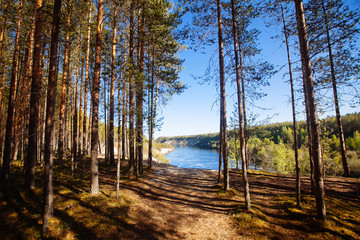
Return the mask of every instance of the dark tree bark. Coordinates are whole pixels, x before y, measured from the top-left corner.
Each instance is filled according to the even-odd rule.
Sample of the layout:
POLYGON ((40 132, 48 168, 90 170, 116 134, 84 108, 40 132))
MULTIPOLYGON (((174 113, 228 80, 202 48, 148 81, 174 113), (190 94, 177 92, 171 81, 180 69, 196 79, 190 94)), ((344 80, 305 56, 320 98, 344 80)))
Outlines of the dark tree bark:
POLYGON ((41 52, 42 32, 42 12, 43 0, 37 0, 35 24, 35 28, 34 47, 33 56, 32 79, 31 87, 30 106, 29 131, 29 138, 28 143, 26 163, 25 186, 28 190, 34 189, 35 164, 37 161, 37 145, 38 147, 37 140, 38 139, 37 135, 39 116, 39 91, 41 82, 40 75, 41 52))
POLYGON ((14 139, 13 127, 14 123, 14 118, 15 100, 18 78, 18 70, 20 50, 19 42, 21 30, 22 20, 22 0, 20 0, 17 19, 16 24, 16 32, 14 44, 14 49, 12 67, 11 73, 10 86, 8 100, 8 106, 6 127, 5 140, 3 159, 2 178, 2 182, 6 189, 8 185, 9 181, 11 164, 11 155, 12 143, 14 139))
POLYGON ((129 22, 130 26, 129 49, 129 72, 130 70, 129 77, 129 91, 128 95, 129 99, 129 137, 128 135, 129 141, 129 167, 130 165, 129 173, 133 175, 136 175, 137 171, 135 164, 134 140, 134 15, 133 17, 134 9, 134 0, 132 0, 130 4, 130 18, 129 22))
POLYGON ((118 124, 117 143, 117 165, 116 188, 116 199, 118 199, 119 198, 120 186, 121 165, 121 161, 120 163, 121 157, 121 143, 120 145, 121 137, 121 130, 120 132, 121 124, 121 100, 122 98, 120 97, 121 93, 120 82, 119 80, 118 93, 118 124))
POLYGON ((53 133, 54 125, 55 105, 57 85, 57 79, 56 74, 57 64, 58 42, 60 30, 61 9, 62 1, 60 0, 54 0, 53 17, 53 21, 51 33, 50 63, 49 64, 48 86, 47 105, 46 118, 45 135, 44 158, 45 163, 44 174, 43 197, 43 226, 42 228, 43 232, 48 230, 49 223, 49 219, 53 214, 53 145, 53 133))
POLYGON ((333 58, 332 49, 329 30, 329 22, 327 12, 325 8, 325 5, 323 0, 322 1, 322 8, 324 15, 325 25, 327 40, 327 45, 329 57, 329 61, 331 73, 331 80, 332 84, 334 101, 336 117, 338 132, 338 134, 340 142, 340 151, 342 159, 342 163, 345 177, 349 177, 350 176, 350 172, 348 166, 346 156, 346 149, 344 133, 343 128, 340 111, 338 95, 337 90, 336 77, 333 58))
MULTIPOLYGON (((74 174, 74 172, 77 167, 77 156, 78 152, 77 150, 79 138, 78 140, 78 99, 79 91, 78 91, 80 79, 80 72, 79 68, 80 68, 81 51, 80 51, 79 52, 76 70, 75 93, 74 107, 73 124, 73 128, 72 149, 72 177, 74 174)), ((78 44, 77 48, 80 50, 81 49, 81 35, 79 35, 78 40, 78 44)), ((80 33, 80 28, 79 31, 80 33)))
POLYGON ((289 75, 290 79, 291 95, 292 110, 293 122, 294 144, 293 148, 294 148, 295 159, 296 181, 296 196, 297 206, 300 207, 301 201, 301 188, 300 175, 300 171, 298 157, 298 134, 296 118, 295 102, 294 89, 292 70, 292 65, 288 40, 288 31, 285 20, 284 11, 282 3, 282 1, 280 1, 280 5, 282 16, 283 30, 285 38, 285 42, 286 46, 288 63, 289 75))
POLYGON ((99 193, 99 182, 98 161, 98 143, 99 139, 98 134, 99 107, 99 101, 100 79, 100 74, 101 54, 102 32, 102 26, 101 26, 103 18, 103 1, 99 0, 98 5, 97 25, 96 40, 96 46, 94 76, 92 88, 92 118, 91 141, 91 194, 95 194, 99 193))
POLYGON ((111 73, 110 94, 110 121, 108 139, 109 148, 110 164, 113 165, 115 161, 114 156, 114 114, 115 106, 114 102, 115 84, 115 70, 116 50, 116 38, 117 30, 116 32, 117 24, 117 9, 116 2, 114 7, 113 22, 113 29, 112 50, 112 54, 111 73))
POLYGON ((127 116, 126 111, 127 107, 126 98, 127 100, 126 91, 126 84, 125 69, 124 72, 123 76, 122 93, 122 122, 121 126, 122 142, 122 155, 121 160, 124 161, 125 161, 126 155, 126 136, 127 130, 126 126, 127 120, 127 116))
POLYGON ((223 140, 222 142, 223 138, 223 130, 222 125, 223 127, 222 117, 220 117, 220 123, 219 140, 219 160, 218 177, 218 183, 222 182, 221 181, 222 171, 221 172, 222 168, 222 150, 223 140))
POLYGON ((228 168, 227 145, 227 133, 226 106, 225 83, 224 64, 223 41, 222 30, 222 26, 221 5, 220 0, 217 0, 217 9, 218 31, 219 54, 220 77, 220 99, 221 97, 220 115, 222 122, 221 128, 223 132, 222 133, 222 152, 224 167, 224 186, 225 190, 229 190, 229 173, 228 168))
POLYGON ((83 127, 82 129, 83 124, 82 119, 83 121, 83 101, 84 83, 84 59, 82 58, 80 69, 81 68, 80 78, 81 77, 80 85, 79 104, 79 112, 78 137, 78 144, 77 148, 78 152, 78 156, 80 156, 81 158, 82 152, 82 145, 83 127))
POLYGON ((244 191, 245 207, 247 210, 251 210, 250 194, 248 178, 247 173, 247 167, 245 143, 245 139, 243 123, 242 100, 241 98, 242 94, 240 83, 240 69, 238 51, 238 42, 236 18, 237 14, 236 15, 235 1, 231 0, 232 14, 232 28, 234 43, 235 64, 236 70, 236 77, 237 91, 238 105, 239 123, 240 137, 239 135, 240 141, 240 151, 242 162, 242 175, 244 187, 244 191))
MULTIPOLYGON (((3 45, 7 19, 7 7, 8 1, 4 0, 4 3, 2 11, 3 12, 1 24, 0 39, 0 103, 2 102, 3 96, 2 94, 3 90, 5 75, 5 62, 3 52, 3 45)), ((1 128, 0 133, 0 154, 1 164, 3 160, 3 150, 4 136, 4 132, 1 128)), ((2 120, 3 116, 3 104, 0 104, 0 117, 2 120)), ((0 121, 0 126, 2 129, 2 121, 0 121)))
POLYGON ((66 94, 68 86, 68 70, 70 54, 70 32, 71 10, 71 0, 69 0, 68 3, 67 9, 66 26, 65 47, 64 51, 63 72, 62 84, 61 97, 60 113, 59 126, 58 148, 58 159, 62 161, 64 154, 64 126, 66 129, 65 116, 66 98, 66 94))
POLYGON ((300 52, 305 75, 304 77, 305 83, 305 87, 304 91, 308 99, 309 115, 309 120, 311 127, 311 134, 312 150, 314 166, 314 186, 317 211, 317 217, 325 221, 326 217, 325 196, 324 192, 323 173, 323 166, 321 148, 320 130, 318 121, 314 91, 310 58, 309 54, 309 50, 304 11, 302 0, 294 0, 296 12, 296 17, 298 30, 298 34, 300 47, 300 52))
MULTIPOLYGON (((2 14, 3 12, 1 24, 0 39, 0 61, 1 59, 0 66, 0 102, 2 99, 2 92, 4 84, 5 74, 5 67, 4 69, 5 64, 5 60, 3 54, 3 49, 4 37, 6 28, 7 18, 7 9, 8 1, 6 0, 4 0, 4 4, 2 14)), ((2 144, 1 145, 2 147, 2 144)))
POLYGON ((136 171, 143 175, 143 99, 144 79, 143 75, 144 67, 144 18, 141 13, 143 6, 139 6, 138 20, 139 24, 138 31, 138 75, 136 81, 136 147, 137 149, 136 154, 137 154, 136 158, 138 170, 136 171))
POLYGON ((243 57, 242 44, 240 40, 238 41, 239 49, 239 63, 240 67, 241 87, 241 96, 242 102, 243 122, 244 139, 245 159, 245 164, 249 167, 248 148, 248 141, 247 122, 246 108, 245 87, 245 81, 244 72, 243 57))
POLYGON ((89 135, 87 139, 87 120, 86 118, 87 114, 88 90, 89 88, 89 71, 90 51, 90 43, 91 23, 91 8, 92 4, 90 0, 89 2, 88 19, 87 39, 86 50, 85 76, 84 97, 84 106, 83 127, 83 134, 82 149, 85 156, 88 152, 88 147, 87 140, 89 137, 89 135))
POLYGON ((157 108, 158 100, 159 89, 160 79, 161 78, 157 77, 155 91, 155 97, 154 94, 154 85, 155 71, 154 69, 155 67, 153 63, 152 69, 153 73, 152 72, 151 96, 151 100, 150 117, 149 122, 150 120, 150 125, 149 148, 149 163, 151 169, 152 167, 152 158, 153 142, 153 138, 156 125, 157 108))

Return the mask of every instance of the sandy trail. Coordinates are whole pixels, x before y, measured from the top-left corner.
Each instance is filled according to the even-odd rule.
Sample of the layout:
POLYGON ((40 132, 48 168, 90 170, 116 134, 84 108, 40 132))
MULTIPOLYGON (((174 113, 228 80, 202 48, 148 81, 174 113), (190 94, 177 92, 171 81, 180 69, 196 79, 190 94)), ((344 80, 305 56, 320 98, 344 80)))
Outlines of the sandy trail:
POLYGON ((218 193, 219 188, 216 184, 216 171, 209 170, 189 169, 180 168, 163 164, 156 164, 154 171, 147 173, 145 178, 137 182, 121 183, 124 193, 135 199, 137 204, 131 209, 132 222, 142 232, 142 236, 136 236, 146 239, 240 239, 239 235, 233 221, 229 218, 229 211, 241 203, 240 202, 228 199, 225 201, 218 197, 218 193))

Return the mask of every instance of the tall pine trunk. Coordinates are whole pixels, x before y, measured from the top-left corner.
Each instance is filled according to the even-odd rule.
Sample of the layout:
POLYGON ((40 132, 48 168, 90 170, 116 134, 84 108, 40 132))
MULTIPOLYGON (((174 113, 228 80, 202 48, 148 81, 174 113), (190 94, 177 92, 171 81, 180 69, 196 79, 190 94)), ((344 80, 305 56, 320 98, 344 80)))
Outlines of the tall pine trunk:
MULTIPOLYGON (((78 100, 79 90, 80 74, 80 69, 79 69, 81 65, 80 61, 81 57, 81 52, 80 50, 79 52, 78 59, 76 69, 75 93, 74 98, 75 96, 74 105, 73 126, 73 130, 72 149, 72 177, 74 173, 74 172, 77 167, 78 141, 79 141, 78 126, 78 100)), ((78 37, 78 46, 77 46, 79 50, 81 49, 81 33, 78 37)), ((80 33, 80 28, 79 31, 80 33)))
POLYGON ((31 87, 30 106, 29 131, 27 154, 26 163, 25 183, 25 187, 29 190, 34 188, 35 164, 37 161, 37 152, 38 146, 37 142, 38 136, 37 136, 39 116, 39 91, 41 82, 40 75, 41 52, 42 32, 42 10, 43 0, 37 0, 35 26, 34 47, 33 56, 32 79, 31 87))
POLYGON ((296 118, 295 102, 294 89, 292 70, 292 65, 288 40, 288 29, 287 29, 285 20, 284 11, 282 3, 282 1, 280 1, 280 6, 282 14, 283 31, 284 33, 286 46, 288 63, 289 75, 290 79, 291 95, 292 110, 293 122, 294 144, 293 148, 294 148, 295 161, 296 179, 296 198, 297 206, 300 207, 301 201, 300 202, 301 194, 301 190, 300 171, 298 157, 298 134, 296 118))
POLYGON ((220 78, 220 99, 221 104, 220 109, 220 117, 222 122, 221 126, 222 132, 221 136, 222 148, 222 154, 224 169, 224 186, 225 190, 229 190, 229 172, 228 167, 227 144, 227 135, 226 104, 225 84, 224 61, 224 55, 223 50, 224 46, 222 30, 222 21, 221 8, 221 4, 220 0, 217 0, 217 11, 218 29, 218 33, 219 55, 220 78))
POLYGON ((98 143, 99 139, 98 132, 99 110, 99 100, 100 80, 101 54, 102 32, 103 8, 103 1, 99 0, 98 5, 97 25, 96 40, 95 63, 93 84, 92 87, 92 118, 91 141, 91 194, 95 194, 99 193, 99 183, 98 160, 98 143))
POLYGON ((110 94, 110 121, 108 138, 109 150, 110 164, 113 165, 115 161, 114 156, 114 116, 115 106, 114 102, 115 84, 115 72, 116 50, 116 38, 117 30, 116 32, 117 26, 117 10, 116 3, 114 7, 113 22, 113 28, 112 49, 112 54, 111 73, 110 94))
POLYGON ((350 172, 348 166, 346 156, 346 149, 345 140, 342 122, 340 112, 339 102, 337 90, 336 77, 332 52, 332 47, 330 41, 330 37, 329 22, 327 12, 325 8, 325 5, 323 0, 322 1, 322 8, 324 15, 327 40, 327 45, 329 57, 329 61, 331 73, 331 80, 332 84, 334 101, 336 117, 338 132, 338 134, 340 142, 340 150, 342 161, 343 168, 344 172, 344 176, 348 177, 350 176, 350 172))
MULTIPOLYGON (((7 0, 4 0, 4 3, 2 11, 3 12, 1 24, 0 37, 0 118, 3 119, 3 106, 2 102, 3 96, 2 94, 3 90, 5 75, 5 58, 3 53, 4 37, 6 28, 7 18, 7 0)), ((3 157, 2 158, 3 153, 4 133, 2 129, 2 121, 0 121, 0 128, 1 126, 0 135, 0 157, 1 161, 0 163, 2 163, 3 157)))
POLYGON ((10 86, 8 100, 8 106, 6 127, 5 140, 3 159, 2 178, 2 182, 6 189, 8 185, 9 181, 11 164, 11 155, 12 145, 14 138, 13 128, 14 126, 14 118, 15 100, 18 78, 18 70, 20 50, 19 42, 21 30, 22 20, 22 0, 20 0, 19 4, 18 13, 16 24, 16 32, 14 44, 14 49, 12 67, 11 73, 10 86))
POLYGON ((134 144, 134 15, 133 17, 134 9, 134 0, 132 0, 130 4, 130 23, 129 21, 130 26, 129 49, 129 72, 130 70, 129 77, 129 91, 128 95, 129 99, 129 137, 128 135, 129 143, 129 171, 130 175, 136 175, 135 159, 134 144))
POLYGON ((62 83, 61 96, 60 114, 59 125, 58 149, 58 158, 61 162, 64 156, 64 145, 67 145, 63 142, 66 137, 64 132, 66 127, 65 117, 66 100, 68 84, 68 70, 70 54, 70 31, 71 9, 71 0, 68 0, 66 23, 65 49, 64 50, 63 73, 62 83))
POLYGON ((49 218, 52 217, 54 209, 53 202, 53 133, 54 125, 55 105, 57 85, 57 65, 58 43, 59 36, 60 30, 61 8, 62 0, 55 0, 54 4, 53 13, 53 21, 51 33, 50 63, 49 64, 48 87, 46 119, 45 128, 45 135, 44 158, 45 163, 44 174, 43 197, 43 232, 48 231, 49 222, 49 218))
POLYGON ((142 11, 143 5, 139 6, 138 20, 139 24, 138 31, 138 75, 136 81, 136 150, 136 155, 138 171, 141 174, 143 174, 143 100, 144 78, 143 74, 144 68, 144 18, 141 11, 142 11))
POLYGON ((296 16, 300 49, 301 58, 305 76, 304 77, 305 85, 304 93, 305 91, 308 100, 309 114, 309 120, 311 128, 311 143, 314 167, 314 185, 317 213, 317 218, 324 220, 326 219, 326 214, 325 199, 323 177, 323 163, 321 150, 321 146, 320 131, 317 114, 315 97, 313 84, 311 64, 310 59, 308 42, 305 19, 304 10, 302 0, 294 0, 296 12, 296 16))
MULTIPOLYGON (((238 102, 239 125, 240 134, 239 139, 240 137, 240 151, 242 162, 242 174, 244 189, 245 208, 249 210, 251 209, 249 183, 247 173, 247 165, 245 149, 245 139, 243 123, 242 101, 241 96, 242 94, 240 84, 240 71, 238 51, 238 41, 237 32, 236 15, 237 17, 235 6, 235 1, 231 0, 232 14, 232 28, 234 44, 234 48, 236 73, 237 94, 238 102)), ((236 130, 235 133, 236 135, 236 130)))
POLYGON ((89 71, 90 51, 90 43, 91 23, 91 9, 92 3, 93 2, 89 1, 88 20, 87 38, 86 49, 86 54, 85 71, 85 75, 84 96, 84 106, 83 127, 83 136, 82 147, 83 153, 84 155, 88 154, 88 148, 87 139, 89 139, 89 135, 87 138, 87 105, 88 99, 89 79, 89 71))

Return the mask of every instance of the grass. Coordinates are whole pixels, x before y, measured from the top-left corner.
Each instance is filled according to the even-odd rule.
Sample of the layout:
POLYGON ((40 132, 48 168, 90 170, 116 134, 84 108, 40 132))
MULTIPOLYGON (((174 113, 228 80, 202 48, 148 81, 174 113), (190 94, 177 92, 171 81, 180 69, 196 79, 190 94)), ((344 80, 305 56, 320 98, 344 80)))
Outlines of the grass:
POLYGON ((240 227, 242 235, 254 239, 348 239, 360 239, 360 206, 356 202, 340 200, 332 197, 326 197, 327 215, 327 219, 325 222, 317 220, 315 202, 312 195, 303 195, 301 208, 296 207, 295 197, 289 194, 271 198, 268 200, 271 204, 265 207, 263 204, 253 203, 251 211, 247 211, 240 207, 232 212, 232 218, 240 227))
MULTIPOLYGON (((54 179, 54 216, 50 221, 50 228, 46 235, 41 236, 42 188, 41 190, 42 169, 38 166, 36 174, 36 182, 39 186, 31 193, 26 192, 23 186, 22 165, 18 162, 14 163, 11 176, 11 187, 6 196, 0 191, 0 238, 5 240, 9 239, 112 239, 116 238, 131 239, 141 238, 141 230, 136 228, 138 223, 131 210, 138 204, 137 199, 123 194, 116 200, 114 188, 115 167, 99 163, 100 170, 101 192, 96 195, 89 194, 90 184, 88 170, 84 168, 84 163, 80 162, 73 178, 71 172, 70 161, 66 160, 60 164, 56 164, 54 179)), ((236 184, 236 177, 241 178, 241 171, 235 171, 232 177, 233 187, 228 191, 222 190, 220 185, 215 186, 216 190, 214 194, 222 201, 238 202, 238 206, 229 213, 234 222, 238 227, 240 235, 247 239, 360 239, 360 207, 358 195, 353 198, 348 198, 341 196, 326 196, 327 218, 326 223, 316 220, 316 210, 314 197, 307 191, 302 192, 301 208, 297 208, 294 195, 279 187, 289 181, 289 176, 257 171, 249 171, 250 188, 252 192, 252 210, 248 211, 243 208, 243 199, 242 188, 236 184), (281 194, 277 194, 280 190, 284 190, 281 194), (268 189, 276 193, 271 194, 268 189)), ((122 180, 126 185, 141 184, 141 181, 132 181, 122 176, 122 180)), ((122 169, 122 175, 125 176, 128 169, 125 165, 122 169)), ((156 191, 155 187, 152 191, 156 191)))
MULTIPOLYGON (((41 234, 41 223, 42 225, 41 212, 42 192, 41 188, 36 188, 33 193, 26 192, 22 185, 23 178, 20 173, 20 167, 15 165, 12 170, 12 185, 6 197, 1 191, 0 196, 0 233, 1 239, 92 239, 99 238, 110 239, 114 236, 118 235, 118 231, 125 229, 129 219, 128 213, 131 206, 135 202, 131 199, 124 195, 120 195, 119 199, 116 199, 114 191, 106 190, 102 190, 98 195, 91 195, 89 192, 89 179, 80 168, 72 178, 68 161, 64 164, 56 166, 54 178, 54 217, 50 219, 49 226, 49 230, 43 237, 41 234)), ((36 174, 38 184, 40 181, 42 173, 38 170, 36 174)))

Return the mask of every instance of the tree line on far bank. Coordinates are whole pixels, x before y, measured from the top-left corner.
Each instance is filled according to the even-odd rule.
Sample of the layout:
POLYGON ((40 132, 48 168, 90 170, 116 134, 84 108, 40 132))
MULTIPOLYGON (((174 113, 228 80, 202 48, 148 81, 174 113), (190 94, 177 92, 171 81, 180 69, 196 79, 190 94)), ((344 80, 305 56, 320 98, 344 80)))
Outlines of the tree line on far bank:
MULTIPOLYGON (((294 138, 291 122, 277 123, 252 126, 248 127, 249 140, 249 164, 263 169, 280 173, 295 173, 295 168, 294 153, 293 148, 294 138)), ((343 175, 342 163, 339 151, 340 143, 338 135, 335 117, 328 117, 320 121, 321 137, 323 146, 324 160, 324 169, 326 175, 343 175)), ((360 176, 360 113, 353 113, 342 116, 345 137, 347 148, 347 155, 349 163, 349 167, 352 176, 360 176)), ((162 143, 166 142, 175 145, 182 145, 199 148, 208 149, 218 149, 219 145, 219 133, 170 137, 161 137, 156 140, 162 143)), ((310 174, 310 164, 308 152, 308 144, 307 125, 305 121, 298 121, 298 146, 300 150, 299 158, 300 166, 300 170, 302 174, 310 174)), ((230 126, 236 127, 229 130, 228 138, 230 162, 234 168, 239 165, 240 157, 239 150, 238 127, 230 122, 230 126)))

